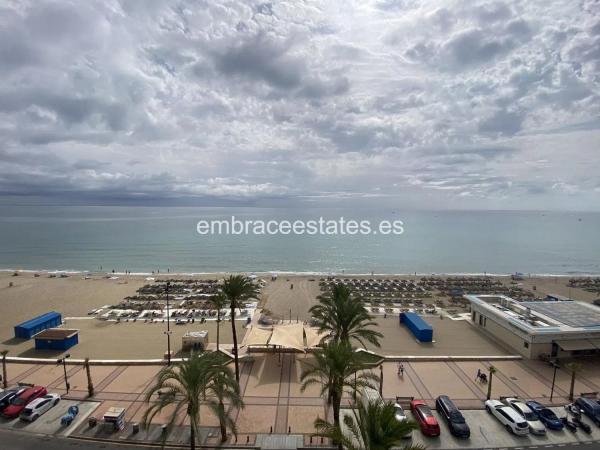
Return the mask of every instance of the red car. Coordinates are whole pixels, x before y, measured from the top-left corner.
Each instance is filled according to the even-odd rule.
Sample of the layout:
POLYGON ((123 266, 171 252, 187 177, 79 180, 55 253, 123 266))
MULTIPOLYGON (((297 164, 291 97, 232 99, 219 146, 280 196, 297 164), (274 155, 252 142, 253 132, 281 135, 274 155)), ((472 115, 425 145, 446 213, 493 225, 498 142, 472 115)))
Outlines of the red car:
POLYGON ((2 414, 5 418, 12 419, 18 417, 25 407, 29 403, 34 400, 47 394, 46 388, 39 386, 35 386, 28 388, 20 394, 12 399, 10 403, 4 410, 2 414))
POLYGON ((438 423, 431 410, 423 400, 413 400, 410 404, 411 410, 417 421, 423 434, 430 436, 440 436, 440 428, 438 423))

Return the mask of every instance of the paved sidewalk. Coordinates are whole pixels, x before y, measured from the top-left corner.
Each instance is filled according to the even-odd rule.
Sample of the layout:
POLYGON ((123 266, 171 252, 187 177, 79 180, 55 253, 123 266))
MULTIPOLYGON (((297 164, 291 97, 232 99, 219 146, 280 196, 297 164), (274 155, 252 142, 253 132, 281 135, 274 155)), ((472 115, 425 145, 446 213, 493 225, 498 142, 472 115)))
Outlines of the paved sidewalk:
MULTIPOLYGON (((498 370, 493 380, 492 397, 514 395, 548 404, 553 372, 551 367, 539 361, 516 360, 512 361, 498 361, 416 362, 404 363, 405 371, 404 376, 397 375, 397 363, 387 362, 383 365, 384 380, 383 393, 385 398, 391 400, 397 396, 421 398, 433 406, 436 395, 448 394, 463 409, 482 409, 488 386, 475 381, 477 369, 486 370, 492 363, 498 370)), ((318 386, 312 386, 303 393, 300 388, 300 373, 313 360, 310 355, 273 354, 254 357, 241 365, 241 386, 246 408, 233 413, 239 432, 238 443, 254 443, 258 434, 280 433, 307 434, 313 431, 312 423, 316 417, 325 417, 327 411, 324 399, 320 394, 318 386)), ((96 393, 93 399, 100 404, 91 414, 99 419, 110 406, 126 407, 126 421, 139 423, 147 407, 144 397, 161 366, 92 366, 91 371, 96 393)), ((27 382, 48 386, 50 391, 66 395, 62 365, 8 364, 8 383, 27 382)), ((600 361, 590 361, 586 363, 575 384, 575 393, 600 391, 600 361)), ((83 366, 67 366, 71 389, 66 398, 73 400, 87 399, 87 378, 83 366)), ((560 368, 557 373, 553 403, 557 405, 567 402, 571 374, 560 368)), ((209 435, 217 425, 216 418, 205 409, 202 414, 201 425, 207 429, 206 440, 212 439, 209 435)), ((154 418, 157 425, 166 423, 168 411, 154 418)), ((177 425, 187 425, 187 419, 183 412, 177 421, 177 425)), ((344 403, 349 406, 349 397, 344 403)))

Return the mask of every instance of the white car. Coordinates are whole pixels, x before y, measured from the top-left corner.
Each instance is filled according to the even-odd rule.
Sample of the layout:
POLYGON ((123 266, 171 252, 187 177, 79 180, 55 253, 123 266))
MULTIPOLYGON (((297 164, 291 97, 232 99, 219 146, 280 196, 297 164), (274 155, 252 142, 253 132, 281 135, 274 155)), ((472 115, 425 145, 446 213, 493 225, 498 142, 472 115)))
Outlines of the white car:
POLYGON ((34 421, 50 409, 58 404, 60 400, 60 396, 57 394, 49 394, 34 400, 26 405, 26 406, 19 416, 21 420, 33 422, 34 421))
POLYGON ((502 423, 506 429, 516 435, 523 436, 529 434, 529 426, 525 419, 518 414, 512 407, 504 405, 503 403, 497 400, 487 400, 485 403, 486 410, 502 423))
POLYGON ((516 398, 507 398, 503 400, 507 406, 511 406, 519 415, 527 421, 531 433, 537 435, 546 435, 546 429, 542 422, 539 419, 536 413, 531 410, 524 402, 516 398))

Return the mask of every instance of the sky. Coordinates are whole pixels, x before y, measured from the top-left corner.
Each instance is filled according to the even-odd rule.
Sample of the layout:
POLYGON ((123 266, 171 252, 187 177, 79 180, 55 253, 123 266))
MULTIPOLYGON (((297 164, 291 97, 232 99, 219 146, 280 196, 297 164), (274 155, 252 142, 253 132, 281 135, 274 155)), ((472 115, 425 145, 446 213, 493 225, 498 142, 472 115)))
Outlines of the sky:
POLYGON ((600 3, 590 0, 468 1, 361 0, 265 2, 132 0, 116 1, 3 1, 0 5, 0 202, 13 203, 288 206, 293 205, 373 205, 398 208, 600 210, 600 3))

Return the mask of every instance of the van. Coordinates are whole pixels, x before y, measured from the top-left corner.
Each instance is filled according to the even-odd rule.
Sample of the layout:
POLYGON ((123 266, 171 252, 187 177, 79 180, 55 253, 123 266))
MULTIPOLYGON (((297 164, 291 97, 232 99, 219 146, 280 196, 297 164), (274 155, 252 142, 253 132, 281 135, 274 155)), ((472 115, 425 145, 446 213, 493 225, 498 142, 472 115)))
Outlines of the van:
POLYGON ((458 407, 450 400, 448 396, 442 395, 437 397, 436 402, 436 410, 446 422, 452 434, 457 437, 466 439, 470 437, 470 429, 458 407))

